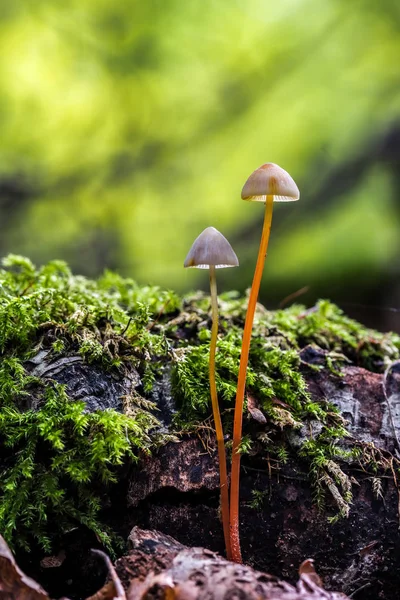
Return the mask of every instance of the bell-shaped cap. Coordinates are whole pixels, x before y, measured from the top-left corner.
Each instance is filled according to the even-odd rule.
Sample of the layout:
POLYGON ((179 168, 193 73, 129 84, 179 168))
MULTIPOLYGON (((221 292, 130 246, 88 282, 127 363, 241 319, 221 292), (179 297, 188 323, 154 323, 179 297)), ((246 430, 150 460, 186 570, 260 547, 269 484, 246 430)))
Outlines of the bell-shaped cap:
POLYGON ((234 267, 239 265, 238 259, 229 242, 218 230, 213 227, 208 227, 196 238, 184 262, 184 268, 191 267, 206 269, 213 265, 215 268, 234 267))
POLYGON ((285 202, 298 200, 300 196, 299 190, 296 184, 292 178, 284 169, 273 163, 266 163, 254 171, 247 180, 242 190, 241 196, 243 200, 266 202, 266 195, 272 195, 274 201, 285 202))

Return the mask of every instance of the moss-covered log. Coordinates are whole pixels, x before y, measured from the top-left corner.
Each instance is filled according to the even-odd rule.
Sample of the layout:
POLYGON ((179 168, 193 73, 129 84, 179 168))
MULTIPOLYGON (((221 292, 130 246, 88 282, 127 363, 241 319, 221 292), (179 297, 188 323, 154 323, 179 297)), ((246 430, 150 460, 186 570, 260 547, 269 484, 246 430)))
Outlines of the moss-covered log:
MULTIPOLYGON (((87 579, 87 547, 97 544, 119 553, 118 534, 125 538, 133 524, 157 528, 190 545, 201 545, 222 551, 222 533, 218 513, 218 482, 208 385, 209 299, 198 293, 182 299, 171 291, 139 286, 110 272, 95 282, 71 274, 65 264, 55 261, 37 270, 26 258, 9 256, 0 272, 0 422, 1 450, 0 529, 12 547, 31 551, 32 560, 21 554, 22 565, 29 572, 46 553, 66 553, 59 575, 41 574, 57 587, 62 579, 87 579)), ((250 356, 245 420, 241 518, 243 550, 246 561, 256 567, 294 580, 297 567, 305 557, 314 556, 327 584, 351 592, 363 587, 363 598, 394 598, 390 591, 398 585, 395 570, 398 541, 398 473, 399 335, 374 332, 351 320, 330 302, 322 301, 310 310, 298 305, 274 313, 258 307, 250 356)), ((220 298, 221 319, 217 358, 217 384, 229 449, 232 417, 246 299, 230 292, 220 298)))

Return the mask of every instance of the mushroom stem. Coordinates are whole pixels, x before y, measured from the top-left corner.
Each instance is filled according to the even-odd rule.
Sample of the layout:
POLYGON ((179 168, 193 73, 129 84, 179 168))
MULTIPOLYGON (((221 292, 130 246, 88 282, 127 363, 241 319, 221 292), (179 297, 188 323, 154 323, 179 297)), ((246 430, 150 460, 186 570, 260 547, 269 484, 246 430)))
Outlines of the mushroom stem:
POLYGON ((243 334, 240 362, 235 404, 233 438, 231 480, 230 509, 230 537, 232 560, 238 563, 242 562, 239 531, 239 494, 240 472, 240 446, 242 435, 243 407, 249 353, 252 330, 256 306, 267 251, 273 212, 273 195, 267 195, 264 221, 260 246, 254 276, 249 298, 243 334))
POLYGON ((215 266, 211 265, 209 269, 212 315, 212 325, 210 347, 209 370, 210 391, 217 443, 219 462, 220 486, 220 496, 222 520, 226 551, 228 560, 232 559, 230 543, 229 512, 229 495, 226 460, 226 455, 222 425, 218 402, 215 373, 215 360, 218 329, 218 304, 217 295, 216 272, 215 266))

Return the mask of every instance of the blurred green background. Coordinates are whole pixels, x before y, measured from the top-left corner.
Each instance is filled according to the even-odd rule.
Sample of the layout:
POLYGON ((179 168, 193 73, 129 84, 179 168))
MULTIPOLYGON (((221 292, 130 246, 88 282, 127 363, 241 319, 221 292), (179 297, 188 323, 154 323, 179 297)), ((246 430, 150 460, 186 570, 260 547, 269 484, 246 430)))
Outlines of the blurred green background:
POLYGON ((239 0, 65 0, 12 0, 0 2, 0 251, 28 254, 37 264, 56 257, 68 261, 75 271, 95 277, 107 266, 140 282, 160 284, 182 291, 208 285, 205 272, 183 269, 182 263, 194 237, 211 224, 229 238, 241 261, 241 267, 221 272, 219 288, 245 290, 251 282, 263 216, 263 205, 240 201, 240 191, 249 174, 263 162, 276 162, 291 173, 301 190, 301 202, 276 205, 261 299, 271 309, 299 288, 308 288, 297 300, 310 304, 320 296, 331 298, 356 318, 383 329, 400 329, 400 4, 398 0, 239 0))

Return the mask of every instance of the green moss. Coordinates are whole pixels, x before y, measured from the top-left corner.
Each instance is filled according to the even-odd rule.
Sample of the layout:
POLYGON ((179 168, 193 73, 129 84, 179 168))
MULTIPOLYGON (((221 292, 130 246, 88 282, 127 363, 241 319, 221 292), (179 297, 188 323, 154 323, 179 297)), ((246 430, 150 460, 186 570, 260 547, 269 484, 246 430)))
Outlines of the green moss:
POLYGON ((165 315, 179 308, 180 300, 174 293, 153 288, 141 288, 132 281, 107 273, 96 283, 81 277, 74 277, 64 263, 55 260, 37 271, 28 259, 11 255, 2 262, 7 269, 0 270, 0 394, 0 439, 4 450, 0 475, 0 529, 9 543, 28 547, 34 537, 47 551, 56 537, 80 523, 92 529, 108 548, 112 541, 98 519, 102 498, 108 485, 116 481, 117 468, 126 460, 137 460, 139 452, 149 452, 160 441, 155 429, 158 423, 145 402, 137 398, 127 415, 112 410, 84 413, 84 402, 71 402, 63 387, 50 380, 43 380, 30 376, 26 369, 26 361, 44 347, 56 354, 80 354, 85 362, 97 364, 107 370, 123 373, 124 369, 134 365, 144 377, 144 394, 150 390, 155 368, 150 368, 148 362, 149 355, 162 360, 168 354, 165 336, 151 332, 152 321, 162 309, 165 315), (24 396, 34 397, 39 410, 22 410, 24 396))
MULTIPOLYGON (((273 419, 278 416, 277 405, 290 411, 297 421, 309 416, 324 420, 327 414, 336 410, 327 405, 321 406, 311 401, 304 378, 299 370, 301 349, 310 344, 325 351, 321 356, 324 364, 308 365, 315 369, 326 368, 339 375, 342 364, 354 363, 374 371, 381 371, 400 355, 400 337, 395 334, 382 334, 368 329, 345 316, 339 308, 324 299, 311 309, 296 305, 285 310, 270 312, 261 307, 256 317, 251 344, 247 377, 247 387, 257 398, 262 409, 273 419)), ((186 298, 181 316, 165 324, 164 329, 167 337, 180 347, 174 358, 173 381, 175 394, 180 402, 182 420, 188 422, 206 416, 210 410, 208 384, 209 334, 209 302, 208 297, 197 294, 186 298)), ((234 406, 243 325, 246 308, 246 300, 231 292, 221 296, 220 303, 221 316, 217 358, 217 387, 220 399, 227 409, 234 406)))
MULTIPOLYGON (((389 467, 381 452, 372 459, 370 453, 360 453, 358 448, 350 446, 344 422, 336 408, 327 401, 312 402, 301 367, 301 350, 310 344, 318 352, 318 364, 304 365, 308 369, 327 369, 337 376, 341 376, 341 370, 344 364, 355 364, 380 373, 400 355, 400 337, 394 333, 382 334, 368 329, 345 316, 337 306, 323 300, 311 309, 296 305, 284 310, 270 312, 260 307, 256 316, 251 344, 246 386, 247 394, 267 418, 267 425, 261 432, 246 404, 244 411, 252 416, 245 422, 242 452, 263 454, 273 460, 277 469, 291 459, 303 461, 313 487, 315 500, 321 507, 328 491, 337 509, 331 519, 348 514, 351 497, 351 480, 344 470, 348 464, 360 464, 366 473, 374 471, 374 460, 378 461, 379 469, 385 473, 389 467), (295 436, 293 444, 293 433, 301 429, 295 436)), ((208 337, 204 333, 210 326, 208 312, 209 308, 207 298, 196 295, 188 297, 184 303, 184 319, 178 324, 174 319, 172 330, 166 326, 167 335, 184 340, 175 356, 173 384, 176 399, 180 401, 180 410, 176 420, 181 429, 195 429, 199 421, 210 414, 208 383, 208 337)), ((221 296, 220 339, 218 343, 216 380, 226 433, 231 433, 243 325, 246 307, 246 300, 231 293, 221 296)))
MULTIPOLYGON (((154 287, 140 287, 133 281, 108 272, 96 282, 72 274, 64 263, 55 260, 37 270, 29 260, 18 256, 9 256, 4 260, 0 275, 0 439, 2 448, 0 474, 0 528, 10 544, 28 547, 34 539, 48 551, 57 537, 79 524, 90 527, 107 546, 112 547, 111 532, 101 524, 99 515, 108 487, 118 479, 118 468, 126 461, 136 461, 141 453, 147 453, 171 437, 160 432, 151 401, 151 390, 167 365, 171 374, 173 395, 178 408, 174 431, 195 431, 210 415, 208 372, 210 318, 208 297, 198 292, 182 299, 172 292, 154 287), (42 348, 55 357, 80 355, 83 361, 119 377, 135 368, 141 376, 141 391, 124 398, 125 414, 110 410, 87 413, 83 402, 71 401, 64 387, 51 380, 33 377, 27 368, 28 363, 42 348)), ((346 361, 380 371, 399 356, 400 336, 374 332, 349 319, 335 306, 325 300, 312 309, 296 306, 272 313, 259 306, 251 346, 247 385, 250 406, 244 408, 253 417, 247 420, 241 452, 262 453, 278 467, 294 458, 302 460, 309 473, 317 502, 329 491, 336 502, 340 514, 346 514, 351 497, 350 479, 339 464, 357 461, 370 472, 373 489, 379 490, 379 468, 392 469, 378 451, 363 447, 346 448, 346 431, 340 415, 329 403, 312 401, 302 371, 301 349, 309 344, 324 350, 320 363, 307 367, 338 372, 346 361), (255 409, 265 415, 268 422, 261 427, 254 416, 255 409), (312 439, 301 433, 302 429, 312 427, 318 432, 312 439), (289 438, 297 435, 297 449, 289 438)), ((246 300, 233 292, 220 297, 221 318, 217 357, 217 386, 227 433, 231 431, 246 300)))
POLYGON ((110 410, 91 413, 84 413, 85 402, 70 402, 62 385, 49 385, 43 391, 43 405, 40 410, 22 413, 14 407, 3 407, 0 413, 0 434, 8 451, 6 458, 6 466, 1 475, 2 486, 0 512, 1 531, 6 538, 28 548, 32 535, 48 552, 51 548, 50 531, 53 538, 81 523, 92 529, 106 546, 111 547, 112 540, 97 519, 101 504, 101 488, 116 481, 116 468, 127 458, 137 460, 137 451, 150 451, 151 442, 147 433, 155 423, 150 414, 140 410, 133 419, 110 410))

